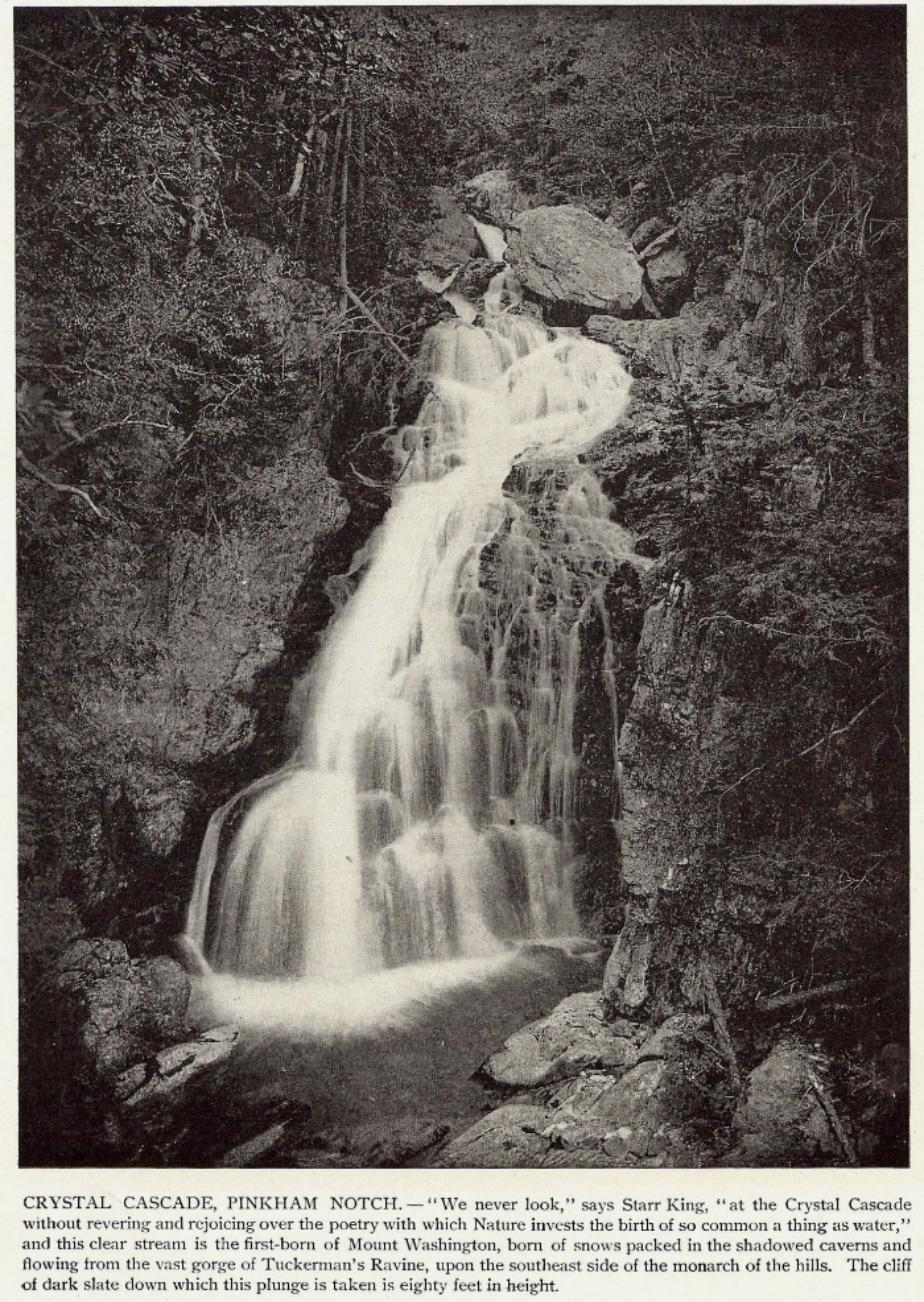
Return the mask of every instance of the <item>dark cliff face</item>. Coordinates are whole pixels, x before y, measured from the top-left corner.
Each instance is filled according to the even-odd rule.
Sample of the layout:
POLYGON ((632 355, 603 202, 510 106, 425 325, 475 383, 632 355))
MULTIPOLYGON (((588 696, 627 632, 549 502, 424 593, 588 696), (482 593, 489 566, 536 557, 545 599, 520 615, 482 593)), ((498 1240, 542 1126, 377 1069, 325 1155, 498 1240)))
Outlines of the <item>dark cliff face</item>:
POLYGON ((624 352, 637 379, 628 421, 598 444, 590 459, 617 503, 617 515, 662 559, 645 581, 647 607, 636 654, 637 676, 622 731, 622 876, 633 927, 608 977, 607 994, 618 1006, 672 1011, 701 998, 695 972, 702 955, 712 955, 731 999, 744 1003, 758 991, 901 964, 906 946, 906 719, 904 394, 902 375, 882 368, 850 378, 791 256, 748 211, 753 177, 719 177, 677 208, 673 240, 688 251, 691 280, 675 315, 639 322, 592 316, 584 330, 624 352))

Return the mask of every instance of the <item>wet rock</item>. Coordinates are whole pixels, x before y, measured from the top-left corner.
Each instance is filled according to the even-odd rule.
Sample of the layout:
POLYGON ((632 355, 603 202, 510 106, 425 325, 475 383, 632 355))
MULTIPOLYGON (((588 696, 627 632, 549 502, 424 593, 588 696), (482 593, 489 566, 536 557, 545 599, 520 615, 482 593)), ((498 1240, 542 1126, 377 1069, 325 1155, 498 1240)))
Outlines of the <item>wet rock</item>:
POLYGON ((545 305, 548 320, 554 324, 580 324, 595 312, 626 318, 639 312, 643 298, 642 269, 629 241, 615 226, 608 226, 575 204, 537 208, 516 214, 511 230, 507 257, 527 291, 545 305))
POLYGON ((528 208, 535 201, 534 197, 523 190, 516 181, 509 167, 500 167, 486 171, 473 178, 465 184, 464 193, 465 204, 470 212, 478 218, 503 228, 509 225, 515 214, 528 208))
POLYGON ((541 1133, 548 1125, 547 1113, 542 1107, 512 1104, 494 1111, 461 1134, 442 1150, 433 1161, 432 1166, 443 1168, 519 1168, 539 1165, 550 1148, 550 1140, 541 1133))
POLYGON ((222 1070, 237 1045, 239 1033, 236 1026, 222 1025, 210 1029, 196 1038, 163 1049, 145 1062, 136 1064, 116 1077, 112 1084, 113 1101, 106 1118, 106 1130, 109 1143, 130 1161, 171 1161, 173 1154, 190 1150, 190 1136, 200 1136, 191 1146, 200 1149, 214 1139, 208 1128, 208 1093, 218 1087, 222 1070))
POLYGON ((660 544, 656 539, 649 535, 642 535, 635 540, 635 549, 638 554, 647 558, 656 559, 661 555, 661 548, 660 544))
POLYGON ((53 1009, 56 1045, 74 1058, 78 1077, 86 1084, 113 1079, 130 1064, 183 1036, 190 989, 189 980, 179 965, 167 957, 131 961, 122 942, 106 939, 81 939, 72 943, 59 958, 54 973, 55 1004, 53 1009))
POLYGON ((773 1166, 806 1165, 823 1158, 843 1156, 812 1083, 812 1076, 821 1068, 806 1046, 795 1042, 784 1042, 775 1046, 766 1059, 748 1075, 744 1095, 735 1112, 732 1125, 739 1140, 725 1162, 735 1166, 773 1166))
POLYGON ((507 1087, 533 1088, 577 1075, 586 1068, 628 1068, 634 1065, 638 1055, 632 1041, 619 1035, 605 1020, 600 996, 596 993, 578 993, 563 1000, 549 1016, 531 1024, 508 1039, 502 1049, 490 1057, 481 1068, 481 1073, 496 1084, 507 1087))
POLYGON ((626 321, 611 316, 593 315, 585 324, 584 331, 590 337, 609 344, 626 358, 634 375, 640 378, 655 377, 698 381, 708 376, 711 382, 721 382, 724 387, 741 382, 742 377, 738 375, 735 349, 744 315, 741 305, 723 295, 686 303, 678 316, 657 320, 626 321))
POLYGON ((430 193, 431 207, 433 214, 431 229, 420 251, 419 260, 422 265, 447 274, 460 263, 479 256, 482 248, 471 219, 447 187, 432 187, 430 193))
POLYGON ((461 293, 474 302, 482 298, 490 282, 497 273, 505 269, 505 264, 493 262, 485 257, 470 260, 459 268, 459 272, 452 284, 452 289, 461 293))
POLYGON ((239 1037, 238 1028, 232 1025, 223 1025, 208 1030, 195 1039, 164 1048, 146 1063, 136 1065, 119 1075, 113 1083, 113 1093, 123 1112, 150 1121, 154 1114, 177 1108, 191 1086, 230 1058, 239 1037))
POLYGON ((605 315, 592 315, 585 324, 584 331, 591 338, 610 345, 627 359, 634 375, 643 377, 647 375, 670 375, 671 358, 696 340, 696 329, 692 322, 680 318, 628 321, 605 315))

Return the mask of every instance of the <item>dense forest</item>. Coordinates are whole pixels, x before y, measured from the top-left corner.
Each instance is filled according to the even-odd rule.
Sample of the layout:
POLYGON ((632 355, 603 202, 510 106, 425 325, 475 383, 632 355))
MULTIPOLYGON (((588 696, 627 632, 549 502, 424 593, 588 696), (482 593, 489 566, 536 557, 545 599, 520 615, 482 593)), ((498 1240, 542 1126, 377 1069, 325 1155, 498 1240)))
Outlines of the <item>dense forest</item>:
MULTIPOLYGON (((584 455, 648 566, 608 580, 623 788, 617 833, 591 816, 614 769, 593 720, 610 709, 592 675, 580 681, 576 716, 586 761, 579 900, 583 930, 615 947, 603 985, 608 1016, 654 1027, 669 1017, 700 1015, 718 1038, 701 1075, 713 1109, 676 1139, 674 1161, 904 1162, 907 967, 906 150, 904 15, 899 8, 302 8, 18 9, 16 16, 17 465, 20 614, 20 880, 25 1162, 67 1161, 88 1151, 142 1163, 217 1157, 175 1100, 143 1140, 125 1117, 112 1128, 112 1076, 185 1035, 188 980, 167 953, 183 921, 205 823, 221 802, 289 755, 293 726, 289 698, 349 585, 350 562, 385 515, 395 474, 386 435, 411 422, 427 390, 413 362, 426 330, 452 310, 417 278, 422 268, 483 295, 491 265, 470 218, 505 229, 515 270, 532 211, 566 210, 635 251, 644 270, 644 300, 622 313, 526 291, 532 318, 579 331, 623 354, 634 380, 632 409, 584 455), (827 1149, 762 1148, 740 1118, 742 1077, 803 1042, 819 1055, 824 1110, 842 1119, 827 1149), (134 993, 115 1040, 94 1015, 94 986, 119 980, 134 993)), ((225 1147, 266 1119, 228 1116, 225 1147)), ((492 1165, 490 1144, 462 1150, 472 1165, 492 1165)), ((512 484, 528 513, 531 484, 512 484)))

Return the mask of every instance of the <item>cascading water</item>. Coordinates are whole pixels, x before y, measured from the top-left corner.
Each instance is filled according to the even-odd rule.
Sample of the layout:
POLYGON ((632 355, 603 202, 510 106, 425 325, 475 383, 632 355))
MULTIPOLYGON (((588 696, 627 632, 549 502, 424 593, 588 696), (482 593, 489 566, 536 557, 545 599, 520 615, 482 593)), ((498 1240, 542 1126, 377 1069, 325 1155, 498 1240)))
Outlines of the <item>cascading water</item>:
MULTIPOLYGON (((610 348, 500 310, 507 280, 502 272, 486 299, 486 326, 443 321, 425 337, 420 364, 431 387, 416 424, 394 435, 395 464, 407 464, 386 517, 366 549, 359 583, 330 627, 327 640, 297 699, 306 700, 300 745, 286 768, 252 785, 213 816, 200 857, 186 933, 215 973, 262 978, 261 1008, 268 1006, 267 976, 340 991, 374 973, 385 985, 409 965, 502 956, 516 939, 562 936, 577 931, 570 870, 578 757, 573 739, 581 624, 619 560, 639 561, 597 481, 575 458, 626 409, 631 381, 610 348), (520 494, 503 487, 516 462, 520 494)), ((612 657, 601 666, 612 688, 612 657)))

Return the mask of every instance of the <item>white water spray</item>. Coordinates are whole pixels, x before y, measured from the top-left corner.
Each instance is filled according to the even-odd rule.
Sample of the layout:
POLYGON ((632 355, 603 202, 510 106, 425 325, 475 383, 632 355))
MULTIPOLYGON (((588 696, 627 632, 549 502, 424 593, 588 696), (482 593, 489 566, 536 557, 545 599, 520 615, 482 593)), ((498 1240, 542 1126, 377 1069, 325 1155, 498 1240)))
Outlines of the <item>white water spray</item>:
MULTIPOLYGON (((416 422, 393 439, 396 465, 415 449, 387 515, 369 544, 358 587, 331 625, 325 644, 298 697, 306 701, 300 745, 287 768, 250 786, 214 815, 202 848, 187 926, 188 939, 205 955, 225 996, 232 977, 247 978, 237 993, 255 1011, 273 1003, 265 978, 277 978, 288 1002, 299 988, 313 1005, 326 998, 339 1021, 348 1022, 354 992, 443 986, 455 966, 470 980, 476 960, 492 972, 514 940, 567 935, 577 930, 571 882, 572 832, 579 761, 573 737, 582 619, 602 607, 601 588, 619 560, 639 561, 595 477, 574 460, 625 411, 631 381, 610 348, 496 309, 512 295, 503 272, 487 297, 487 327, 445 321, 427 332, 420 365, 432 388, 416 422), (516 463, 520 494, 503 487, 516 463), (402 982, 392 971, 404 967, 421 980, 402 982), (251 978, 263 978, 256 998, 251 978)), ((613 677, 609 636, 601 672, 613 677)))

